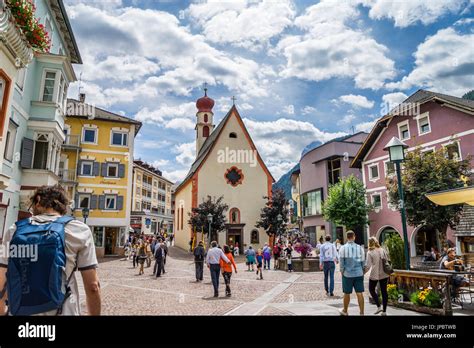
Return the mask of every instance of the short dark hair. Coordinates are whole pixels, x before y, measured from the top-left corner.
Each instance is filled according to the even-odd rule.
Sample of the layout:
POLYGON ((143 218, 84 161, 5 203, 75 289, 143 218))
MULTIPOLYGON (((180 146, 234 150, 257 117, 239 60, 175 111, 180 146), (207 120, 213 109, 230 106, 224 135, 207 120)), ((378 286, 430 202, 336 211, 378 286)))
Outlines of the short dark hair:
POLYGON ((217 246, 217 242, 216 241, 212 241, 211 243, 211 247, 216 247, 217 246))
POLYGON ((326 241, 330 241, 331 240, 331 236, 330 235, 326 235, 325 239, 326 241))
POLYGON ((230 251, 230 249, 228 245, 224 245, 223 248, 224 253, 229 253, 230 251))
POLYGON ((355 238, 355 234, 354 231, 350 230, 346 232, 346 235, 347 239, 353 239, 355 238))
POLYGON ((30 198, 31 205, 39 204, 42 207, 47 209, 51 208, 57 212, 61 215, 65 215, 67 212, 67 208, 70 203, 66 193, 63 187, 59 185, 49 186, 45 185, 36 189, 34 193, 30 198))

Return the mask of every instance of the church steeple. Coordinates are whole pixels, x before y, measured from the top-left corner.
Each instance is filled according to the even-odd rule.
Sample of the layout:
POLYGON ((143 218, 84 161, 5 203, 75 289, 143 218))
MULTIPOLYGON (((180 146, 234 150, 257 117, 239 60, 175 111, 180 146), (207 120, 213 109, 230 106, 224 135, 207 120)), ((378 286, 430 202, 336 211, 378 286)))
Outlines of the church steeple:
POLYGON ((214 127, 213 122, 213 114, 212 109, 214 105, 214 100, 207 96, 207 85, 204 89, 205 95, 197 100, 196 105, 198 111, 196 114, 197 120, 195 128, 196 132, 196 157, 197 157, 202 146, 207 138, 211 133, 214 127))

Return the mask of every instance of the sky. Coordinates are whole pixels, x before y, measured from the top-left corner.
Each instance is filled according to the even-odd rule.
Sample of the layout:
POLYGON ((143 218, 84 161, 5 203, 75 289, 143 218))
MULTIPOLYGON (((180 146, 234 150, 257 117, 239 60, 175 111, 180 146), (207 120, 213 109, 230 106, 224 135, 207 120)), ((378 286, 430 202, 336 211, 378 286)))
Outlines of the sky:
POLYGON ((74 65, 79 80, 70 86, 69 97, 77 98, 79 87, 86 95, 86 102, 141 121, 143 125, 136 138, 134 155, 162 170, 165 177, 173 181, 180 181, 185 177, 195 157, 195 102, 203 93, 204 83, 208 84, 208 95, 215 100, 214 119, 216 126, 232 105, 232 95, 236 98, 236 105, 263 159, 276 180, 299 161, 302 149, 313 141, 327 141, 335 137, 359 131, 369 131, 377 118, 420 88, 460 96, 474 88, 474 0, 410 0, 298 1, 284 0, 262 1, 238 0, 224 1, 118 0, 65 0, 66 6, 83 61, 83 65, 74 65))

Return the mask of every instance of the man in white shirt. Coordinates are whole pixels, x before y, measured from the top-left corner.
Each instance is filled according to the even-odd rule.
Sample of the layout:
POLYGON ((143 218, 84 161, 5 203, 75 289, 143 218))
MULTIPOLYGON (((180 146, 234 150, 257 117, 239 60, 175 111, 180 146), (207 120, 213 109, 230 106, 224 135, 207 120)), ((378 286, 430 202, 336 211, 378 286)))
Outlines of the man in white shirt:
POLYGON ((211 245, 211 249, 207 252, 206 261, 207 267, 210 269, 211 277, 214 289, 214 297, 218 297, 219 280, 220 274, 220 259, 229 264, 230 262, 221 249, 217 247, 217 242, 212 240, 211 245))
POLYGON ((330 296, 334 296, 333 292, 334 290, 334 282, 335 264, 339 262, 339 258, 337 250, 334 244, 330 242, 332 237, 328 235, 325 238, 325 243, 321 245, 320 250, 320 269, 324 271, 324 283, 326 294, 330 296), (328 278, 329 280, 329 287, 328 284, 328 278))

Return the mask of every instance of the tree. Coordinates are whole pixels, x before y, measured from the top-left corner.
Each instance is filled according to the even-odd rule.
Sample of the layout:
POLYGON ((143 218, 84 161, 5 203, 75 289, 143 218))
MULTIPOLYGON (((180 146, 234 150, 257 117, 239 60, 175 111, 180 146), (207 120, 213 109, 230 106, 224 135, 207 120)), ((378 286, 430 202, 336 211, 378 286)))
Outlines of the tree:
MULTIPOLYGON (((448 226, 453 227, 459 222, 460 215, 462 211, 462 205, 457 205, 439 206, 430 201, 425 195, 429 193, 462 187, 463 183, 461 180, 462 175, 468 177, 471 169, 470 157, 460 161, 456 159, 450 159, 446 150, 442 149, 431 153, 423 153, 419 148, 414 151, 407 153, 405 161, 403 165, 402 180, 404 191, 404 201, 408 224, 416 227, 425 225, 434 228, 439 232, 442 245, 446 243, 446 233, 448 226)), ((398 206, 399 199, 398 184, 396 177, 394 178, 388 178, 386 183, 388 191, 389 202, 395 206, 398 206)))
POLYGON ((202 232, 209 237, 209 223, 207 218, 208 214, 212 214, 213 217, 211 225, 211 231, 217 233, 225 229, 226 217, 226 212, 228 209, 228 205, 223 202, 223 195, 213 201, 212 196, 207 196, 207 199, 202 202, 198 207, 192 209, 188 223, 198 232, 204 231, 202 232))
POLYGON ((466 93, 462 96, 462 99, 473 100, 474 100, 474 90, 472 90, 466 93))
POLYGON ((263 198, 267 200, 265 207, 261 211, 260 218, 257 222, 255 226, 258 228, 263 228, 268 236, 280 235, 284 233, 286 224, 288 221, 288 208, 287 210, 288 201, 285 196, 285 192, 281 189, 276 189, 273 193, 272 197, 266 196, 263 198), (283 221, 279 222, 278 220, 278 215, 281 215, 283 221))
POLYGON ((386 238, 383 244, 388 250, 390 261, 394 269, 405 269, 405 262, 404 243, 399 234, 393 234, 386 238))
POLYGON ((327 198, 323 204, 323 214, 325 219, 344 226, 349 229, 355 229, 358 227, 363 226, 370 223, 369 222, 367 215, 372 209, 371 205, 366 203, 366 191, 363 183, 353 175, 347 177, 342 179, 337 183, 329 187, 329 189, 327 198))

